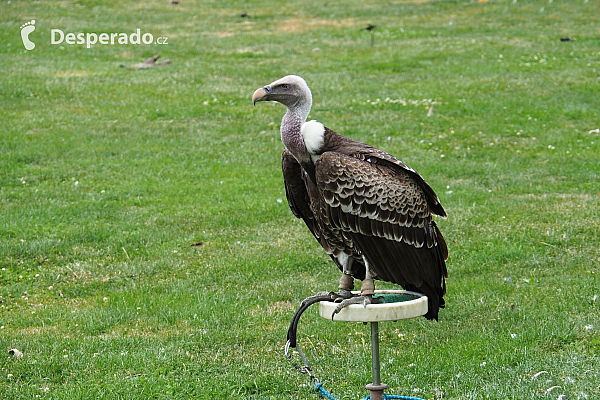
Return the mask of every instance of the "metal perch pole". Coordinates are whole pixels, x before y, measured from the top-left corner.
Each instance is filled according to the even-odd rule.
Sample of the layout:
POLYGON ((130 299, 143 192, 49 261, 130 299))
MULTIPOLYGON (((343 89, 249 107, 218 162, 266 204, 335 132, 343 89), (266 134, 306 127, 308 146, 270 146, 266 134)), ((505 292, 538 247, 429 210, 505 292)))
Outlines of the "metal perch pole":
MULTIPOLYGON (((319 310, 320 316, 329 320, 370 323, 371 333, 372 371, 373 382, 365 386, 370 392, 369 400, 400 399, 409 399, 408 397, 387 395, 383 393, 389 386, 381 382, 381 376, 379 346, 379 322, 386 321, 395 321, 417 317, 426 314, 428 309, 428 301, 427 297, 419 293, 401 290, 376 290, 377 303, 364 306, 360 304, 352 304, 344 308, 337 314, 333 314, 339 303, 321 299, 317 299, 320 303, 319 310)), ((299 316, 295 317, 290 327, 292 334, 288 330, 288 343, 294 348, 296 344, 295 327, 299 316)), ((322 394, 326 392, 319 381, 315 379, 317 383, 315 391, 322 394)), ((310 369, 305 361, 305 368, 295 365, 297 369, 304 373, 309 373, 310 369)), ((296 314, 301 313, 307 306, 303 305, 296 314)), ((289 353, 289 347, 286 351, 286 357, 289 353)))
POLYGON ((366 385, 366 389, 370 391, 370 400, 383 400, 383 391, 388 388, 388 385, 381 383, 380 370, 379 343, 379 331, 378 322, 370 322, 371 330, 371 341, 372 363, 372 369, 373 383, 366 385))

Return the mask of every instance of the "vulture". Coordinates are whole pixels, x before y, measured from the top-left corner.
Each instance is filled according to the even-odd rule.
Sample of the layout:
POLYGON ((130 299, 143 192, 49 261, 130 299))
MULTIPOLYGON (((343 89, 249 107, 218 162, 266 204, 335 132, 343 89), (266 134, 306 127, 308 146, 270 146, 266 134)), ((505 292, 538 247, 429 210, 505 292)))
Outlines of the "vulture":
POLYGON ((287 107, 280 129, 283 144, 282 169, 287 200, 292 213, 303 220, 316 239, 342 272, 337 293, 332 293, 332 300, 339 302, 333 316, 350 304, 373 304, 374 280, 391 282, 411 291, 422 293, 428 297, 428 310, 424 317, 437 320, 439 309, 444 307, 444 296, 446 288, 448 248, 445 241, 432 216, 447 216, 435 192, 415 170, 393 156, 374 147, 341 135, 314 120, 306 121, 312 106, 312 94, 305 80, 298 76, 288 75, 256 90, 252 97, 253 104, 262 101, 276 101, 287 107), (352 294, 355 279, 362 281, 360 295, 352 294))

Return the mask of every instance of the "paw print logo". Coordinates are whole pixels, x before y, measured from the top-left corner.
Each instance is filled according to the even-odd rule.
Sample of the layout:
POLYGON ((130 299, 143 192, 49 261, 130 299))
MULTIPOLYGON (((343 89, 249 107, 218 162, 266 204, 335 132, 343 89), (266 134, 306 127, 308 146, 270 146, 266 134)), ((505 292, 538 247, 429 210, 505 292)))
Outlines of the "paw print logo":
POLYGON ((31 20, 20 27, 21 31, 21 37, 26 50, 32 50, 35 48, 35 44, 29 39, 29 35, 35 30, 35 20, 31 20))

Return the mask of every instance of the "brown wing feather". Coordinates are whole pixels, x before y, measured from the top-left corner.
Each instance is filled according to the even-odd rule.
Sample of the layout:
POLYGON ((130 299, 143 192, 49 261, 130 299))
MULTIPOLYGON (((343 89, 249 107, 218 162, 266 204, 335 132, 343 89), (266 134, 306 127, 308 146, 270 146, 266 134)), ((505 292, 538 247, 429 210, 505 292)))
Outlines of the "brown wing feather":
POLYGON ((373 147, 367 146, 367 147, 354 155, 359 159, 370 160, 374 163, 392 168, 396 170, 403 170, 412 178, 413 182, 419 186, 425 195, 430 211, 434 214, 443 217, 447 216, 445 211, 441 205, 437 196, 433 190, 421 176, 420 174, 408 165, 385 152, 373 147))
POLYGON ((310 200, 303 178, 302 168, 290 152, 285 147, 282 153, 282 170, 284 179, 284 183, 288 204, 293 214, 298 218, 302 218, 314 236, 318 239, 319 235, 316 228, 315 218, 310 206, 310 200))
POLYGON ((341 135, 325 127, 325 138, 327 151, 334 151, 351 156, 360 160, 366 161, 368 160, 373 163, 388 167, 394 170, 403 171, 407 173, 421 188, 426 197, 431 212, 442 217, 446 217, 446 213, 441 205, 437 196, 433 190, 420 175, 417 171, 388 153, 366 144, 341 135))
MULTIPOLYGON (((320 214, 315 217, 314 208, 319 212, 323 211, 320 206, 321 202, 316 186, 310 179, 307 173, 288 150, 285 147, 282 154, 282 169, 287 201, 292 212, 297 218, 301 218, 305 223, 313 235, 321 245, 325 249, 341 271, 343 271, 343 267, 333 253, 337 251, 348 250, 348 239, 344 240, 341 236, 340 232, 328 226, 320 214)), ((364 279, 366 267, 358 257, 353 266, 354 276, 358 279, 364 279)))
POLYGON ((424 188, 420 179, 416 179, 413 173, 392 162, 384 163, 375 160, 375 155, 363 159, 336 152, 325 152, 316 163, 316 181, 329 221, 332 226, 345 232, 351 238, 356 248, 368 259, 371 269, 378 279, 393 282, 405 288, 426 294, 429 299, 429 311, 426 317, 437 319, 438 309, 444 305, 445 286, 447 249, 444 239, 432 219, 432 196, 437 198, 429 186, 424 188))

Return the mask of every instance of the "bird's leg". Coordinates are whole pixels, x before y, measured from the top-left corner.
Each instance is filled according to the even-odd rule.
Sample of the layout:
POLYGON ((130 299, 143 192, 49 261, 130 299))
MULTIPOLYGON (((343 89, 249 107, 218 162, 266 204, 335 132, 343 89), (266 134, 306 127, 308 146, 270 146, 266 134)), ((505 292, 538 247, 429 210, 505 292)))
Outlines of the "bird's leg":
POLYGON ((344 299, 335 309, 332 314, 332 318, 344 308, 352 304, 361 304, 365 307, 370 304, 374 302, 372 297, 375 292, 374 286, 374 282, 369 273, 361 283, 361 295, 357 296, 353 296, 349 298, 344 299))
POLYGON ((342 267, 342 276, 340 277, 338 291, 335 295, 334 301, 339 302, 349 298, 353 297, 352 291, 354 288, 354 279, 350 272, 351 270, 354 259, 347 254, 342 252, 336 257, 338 262, 342 267))
POLYGON ((347 299, 353 296, 352 291, 354 288, 354 278, 350 275, 342 272, 339 282, 339 289, 337 295, 336 301, 340 301, 344 299, 347 299))
POLYGON ((336 255, 336 259, 338 264, 342 270, 342 274, 339 281, 338 292, 333 294, 332 300, 336 302, 340 302, 353 296, 352 291, 354 288, 354 279, 351 273, 351 269, 353 262, 353 258, 349 255, 343 252, 336 255))
POLYGON ((358 296, 354 296, 345 299, 341 301, 332 314, 332 318, 344 308, 352 304, 361 304, 365 307, 369 304, 373 303, 374 286, 373 279, 366 279, 362 281, 361 290, 361 294, 358 296))

